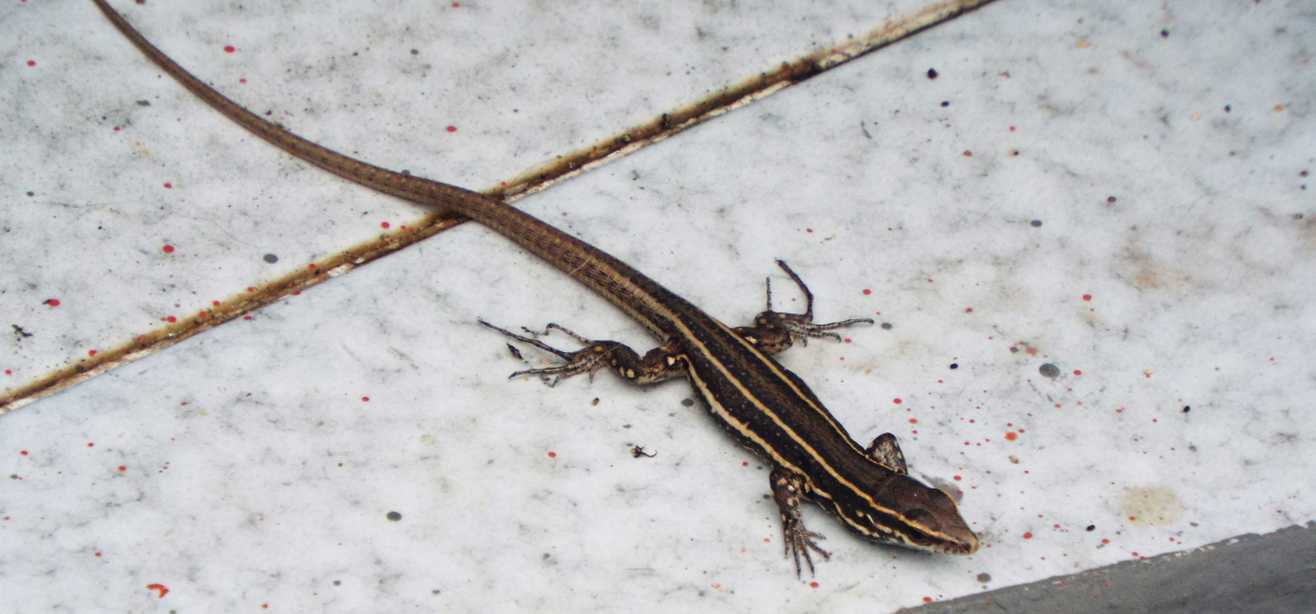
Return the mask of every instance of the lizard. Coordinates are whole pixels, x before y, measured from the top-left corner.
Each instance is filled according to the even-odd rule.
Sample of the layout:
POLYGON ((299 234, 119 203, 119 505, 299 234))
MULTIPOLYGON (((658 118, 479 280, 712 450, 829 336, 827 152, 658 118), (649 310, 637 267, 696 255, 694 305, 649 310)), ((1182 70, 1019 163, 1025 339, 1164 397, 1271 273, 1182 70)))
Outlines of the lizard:
POLYGON ((493 197, 456 186, 375 166, 309 141, 253 113, 194 76, 159 50, 104 0, 92 0, 114 26, 149 59, 198 98, 249 132, 291 155, 356 184, 424 206, 466 217, 492 230, 575 279, 622 310, 657 339, 658 346, 642 354, 619 342, 589 339, 552 324, 584 344, 581 350, 559 350, 532 336, 519 335, 480 320, 482 324, 516 340, 550 352, 562 361, 556 365, 512 374, 566 377, 607 368, 636 385, 648 385, 684 376, 710 413, 735 439, 770 463, 769 486, 781 518, 784 554, 793 558, 797 577, 801 574, 801 556, 814 574, 812 553, 831 558, 817 542, 824 536, 805 528, 801 507, 804 501, 813 501, 859 535, 872 541, 945 554, 972 554, 980 544, 948 493, 912 478, 895 435, 883 432, 865 448, 854 440, 800 377, 785 368, 771 356, 809 338, 839 338, 834 329, 873 321, 864 317, 823 324, 813 322, 813 295, 799 276, 782 259, 776 262, 806 297, 802 314, 773 311, 769 284, 767 306, 749 326, 730 327, 615 257, 493 197))

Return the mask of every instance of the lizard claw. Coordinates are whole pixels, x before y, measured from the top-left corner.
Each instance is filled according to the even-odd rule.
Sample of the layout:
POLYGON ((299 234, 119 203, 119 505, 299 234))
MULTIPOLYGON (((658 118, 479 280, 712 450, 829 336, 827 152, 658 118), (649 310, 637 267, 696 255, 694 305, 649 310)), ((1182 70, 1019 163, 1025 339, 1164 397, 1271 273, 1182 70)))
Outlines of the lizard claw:
POLYGON ((810 550, 822 556, 824 560, 829 560, 831 553, 821 548, 816 542, 826 538, 821 534, 804 529, 803 523, 798 517, 793 518, 783 515, 784 554, 788 554, 792 556, 797 574, 797 578, 801 577, 801 570, 800 559, 802 554, 812 577, 816 573, 810 550))

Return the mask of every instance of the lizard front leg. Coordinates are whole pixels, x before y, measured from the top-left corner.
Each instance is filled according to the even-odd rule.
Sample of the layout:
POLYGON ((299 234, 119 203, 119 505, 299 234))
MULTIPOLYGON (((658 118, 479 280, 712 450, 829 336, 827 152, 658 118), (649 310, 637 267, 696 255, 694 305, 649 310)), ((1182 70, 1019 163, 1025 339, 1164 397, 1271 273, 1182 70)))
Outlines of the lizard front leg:
POLYGON ((822 337, 841 341, 840 335, 830 331, 859 324, 873 324, 874 320, 867 318, 853 318, 831 323, 813 323, 813 295, 804 282, 784 261, 779 259, 776 263, 795 283, 806 298, 805 312, 796 314, 774 311, 772 307, 772 299, 770 278, 766 281, 767 291, 766 310, 756 315, 752 326, 736 327, 736 332, 760 349, 769 353, 778 353, 791 347, 796 339, 804 346, 810 337, 818 338, 822 337))
POLYGON ((816 540, 822 540, 825 536, 805 529, 799 504, 807 493, 807 484, 804 477, 777 466, 770 474, 770 483, 774 499, 779 509, 782 523, 784 546, 784 553, 793 557, 798 579, 801 574, 800 558, 802 554, 811 574, 814 575, 814 565, 811 557, 810 550, 818 553, 826 560, 830 558, 830 553, 816 544, 816 540))
POLYGON ((674 349, 662 346, 652 349, 642 356, 624 344, 614 341, 589 339, 555 323, 549 323, 542 333, 525 329, 531 336, 517 334, 479 319, 480 324, 511 338, 553 354, 562 360, 561 364, 550 367, 515 371, 508 379, 524 375, 532 375, 544 378, 553 377, 550 386, 560 379, 587 372, 591 377, 598 369, 609 368, 625 380, 640 385, 649 385, 683 375, 685 370, 685 358, 674 349), (585 346, 581 350, 569 351, 556 349, 536 337, 554 330, 561 331, 585 346))

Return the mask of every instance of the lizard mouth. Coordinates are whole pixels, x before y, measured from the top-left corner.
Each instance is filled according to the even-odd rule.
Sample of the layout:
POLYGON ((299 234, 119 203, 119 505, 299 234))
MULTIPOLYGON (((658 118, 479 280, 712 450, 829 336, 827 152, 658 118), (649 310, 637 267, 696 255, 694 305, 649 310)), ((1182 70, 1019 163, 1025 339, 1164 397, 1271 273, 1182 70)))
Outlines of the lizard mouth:
POLYGON ((980 542, 978 536, 966 526, 956 526, 952 527, 942 527, 931 535, 923 535, 919 534, 908 536, 908 541, 896 541, 895 543, 909 548, 942 554, 959 555, 967 555, 975 553, 980 548, 980 542))

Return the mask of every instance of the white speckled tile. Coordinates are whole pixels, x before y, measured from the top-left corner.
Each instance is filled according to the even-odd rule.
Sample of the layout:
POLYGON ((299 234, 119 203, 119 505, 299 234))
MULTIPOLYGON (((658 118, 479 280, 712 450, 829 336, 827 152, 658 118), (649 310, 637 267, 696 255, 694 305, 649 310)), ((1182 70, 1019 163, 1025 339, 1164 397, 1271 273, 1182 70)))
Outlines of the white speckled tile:
MULTIPOLYGON (((1316 429, 1309 417, 1316 379, 1306 352, 1316 338, 1312 169, 1315 16, 1305 2, 1242 4, 1220 0, 1131 9, 1077 3, 998 3, 528 199, 524 205, 632 263, 729 322, 743 322, 761 307, 762 276, 773 274, 780 306, 801 304, 771 263, 783 256, 812 284, 823 320, 872 313, 888 326, 850 330, 851 344, 816 343, 783 356, 861 442, 887 429, 898 434, 915 473, 963 491, 962 509, 987 546, 971 558, 929 556, 865 544, 816 509, 805 517, 834 553, 811 586, 784 561, 765 468, 713 427, 681 382, 637 392, 604 375, 551 388, 503 376, 520 365, 476 316, 511 325, 555 320, 589 334, 649 345, 641 331, 601 301, 479 227, 462 227, 233 323, 7 415, 0 427, 0 570, 0 610, 268 610, 815 611, 886 610, 1278 528, 1316 518, 1316 499, 1302 477, 1316 474, 1316 429), (633 444, 657 454, 635 459, 633 444)), ((378 211, 386 199, 345 189, 345 198, 378 211)))
MULTIPOLYGON (((203 106, 134 49, 89 2, 10 3, 0 19, 0 74, 6 155, 0 158, 0 261, 8 265, 0 284, 0 312, 8 316, 0 352, 0 394, 176 320, 183 320, 325 256, 415 222, 424 212, 397 201, 363 199, 360 192, 270 148, 203 106)), ((230 96, 317 141, 380 164, 484 189, 815 49, 868 31, 923 5, 925 0, 866 2, 841 0, 770 8, 761 3, 703 4, 666 8, 549 3, 423 2, 342 3, 116 2, 131 22, 180 63, 230 96)))

